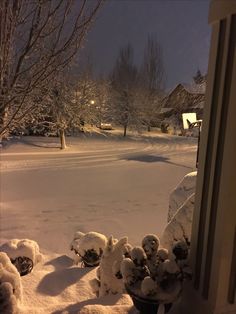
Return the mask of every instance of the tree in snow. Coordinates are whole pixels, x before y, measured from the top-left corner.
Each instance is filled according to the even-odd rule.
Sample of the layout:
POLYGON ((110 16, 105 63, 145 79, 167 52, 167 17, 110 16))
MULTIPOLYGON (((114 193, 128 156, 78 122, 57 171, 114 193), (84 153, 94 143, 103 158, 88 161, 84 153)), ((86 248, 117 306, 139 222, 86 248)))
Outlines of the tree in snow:
POLYGON ((123 135, 126 136, 128 126, 132 126, 137 125, 138 118, 138 114, 137 107, 135 101, 136 94, 137 90, 137 84, 138 72, 136 67, 133 62, 133 49, 131 45, 127 43, 120 51, 111 75, 111 87, 112 99, 111 108, 113 117, 115 122, 123 126, 124 131, 123 135))
POLYGON ((101 127, 101 123, 112 123, 114 119, 111 108, 110 103, 111 105, 111 93, 109 92, 110 86, 110 81, 107 79, 103 77, 99 77, 96 81, 96 101, 95 105, 96 115, 96 120, 97 126, 101 127))
POLYGON ((70 63, 81 47, 82 43, 95 15, 104 0, 86 1, 88 0, 70 1, 65 0, 49 1, 10 0, 2 2, 0 9, 1 32, 0 38, 0 134, 2 138, 14 124, 21 121, 26 115, 37 107, 37 103, 29 101, 35 93, 38 94, 48 83, 54 77, 54 73, 64 68, 70 63))
POLYGON ((164 91, 164 68, 162 52, 161 46, 158 42, 154 36, 149 36, 147 42, 144 52, 143 62, 140 70, 139 77, 139 86, 138 101, 140 109, 141 118, 144 125, 146 125, 150 132, 152 124, 156 122, 158 118, 158 112, 161 106, 161 101, 163 97, 164 91))
POLYGON ((74 80, 74 90, 75 95, 74 102, 75 106, 74 107, 74 118, 72 121, 72 125, 76 127, 77 126, 82 124, 84 126, 86 124, 92 125, 96 125, 99 120, 98 113, 98 102, 97 98, 98 92, 97 82, 94 77, 93 69, 93 65, 92 61, 90 57, 88 57, 83 66, 79 64, 78 67, 78 72, 79 72, 77 76, 74 80))
POLYGON ((66 134, 72 134, 83 130, 85 122, 91 124, 96 122, 97 114, 94 103, 96 98, 96 83, 92 76, 89 68, 81 69, 79 73, 72 73, 78 71, 77 67, 73 68, 71 67, 59 72, 55 72, 54 79, 42 90, 46 95, 40 106, 33 112, 31 112, 22 124, 20 129, 27 134, 53 135, 53 136, 58 135, 60 138, 61 149, 66 149, 66 134))
POLYGON ((201 84, 205 82, 206 78, 206 76, 202 75, 201 71, 198 69, 196 73, 193 77, 193 79, 196 85, 197 84, 201 84))

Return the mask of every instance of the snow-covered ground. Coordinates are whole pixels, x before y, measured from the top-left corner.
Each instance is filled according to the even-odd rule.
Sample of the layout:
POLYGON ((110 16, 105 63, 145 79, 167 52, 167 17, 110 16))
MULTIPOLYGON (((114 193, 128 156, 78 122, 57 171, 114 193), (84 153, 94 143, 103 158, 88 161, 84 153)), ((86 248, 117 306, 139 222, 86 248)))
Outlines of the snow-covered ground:
POLYGON ((168 203, 169 195, 185 174, 195 170, 196 139, 157 134, 131 135, 125 139, 116 132, 103 132, 99 134, 82 135, 76 138, 67 138, 69 148, 64 151, 59 150, 58 138, 26 137, 12 140, 1 150, 1 243, 14 238, 22 239, 26 238, 34 240, 38 243, 44 256, 43 260, 35 266, 32 274, 22 277, 23 297, 22 313, 136 313, 128 296, 115 296, 96 299, 88 283, 89 280, 95 277, 95 270, 73 266, 69 246, 76 231, 95 231, 118 238, 128 236, 130 244, 138 245, 146 233, 161 234, 167 221, 168 203))

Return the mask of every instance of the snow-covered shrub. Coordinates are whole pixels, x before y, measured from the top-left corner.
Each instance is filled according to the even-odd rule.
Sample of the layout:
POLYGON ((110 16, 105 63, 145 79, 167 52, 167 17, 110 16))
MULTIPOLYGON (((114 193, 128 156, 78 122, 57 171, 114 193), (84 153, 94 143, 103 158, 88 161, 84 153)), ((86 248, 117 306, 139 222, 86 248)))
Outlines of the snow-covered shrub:
POLYGON ((125 255, 129 254, 130 249, 130 245, 128 245, 128 240, 126 236, 118 241, 111 236, 108 241, 103 253, 98 270, 98 278, 96 282, 94 280, 91 282, 93 290, 98 289, 98 296, 104 296, 110 294, 120 293, 124 292, 124 285, 120 275, 120 267, 121 263, 125 257, 125 255))
POLYGON ((80 262, 85 262, 83 263, 87 266, 97 266, 99 263, 105 247, 107 243, 107 238, 105 235, 95 232, 81 233, 83 232, 76 232, 70 246, 71 250, 75 252, 76 255, 74 260, 76 265, 80 262))
POLYGON ((4 283, 0 283, 0 313, 3 314, 17 314, 18 312, 17 300, 13 292, 13 288, 11 284, 8 282, 2 282, 4 283))
POLYGON ((19 274, 17 270, 6 253, 0 251, 0 314, 14 314, 18 313, 18 304, 22 299, 22 292, 21 279, 19 274))
POLYGON ((8 255, 11 260, 14 260, 19 257, 26 257, 32 260, 33 264, 34 265, 35 265, 42 260, 42 254, 40 253, 38 244, 35 241, 27 239, 13 239, 5 243, 0 247, 0 251, 4 252, 8 255))
POLYGON ((169 200, 168 223, 169 222, 177 211, 183 204, 186 200, 190 196, 194 193, 195 193, 196 181, 197 175, 197 171, 186 174, 184 177, 174 190, 171 192, 169 200))
POLYGON ((188 246, 190 245, 192 225, 193 212, 194 210, 195 194, 192 194, 184 203, 178 210, 171 220, 167 225, 165 228, 161 237, 161 245, 169 250, 172 248, 177 241, 182 241, 186 242, 188 246))
POLYGON ((158 247, 160 242, 156 235, 150 234, 145 236, 142 242, 142 247, 135 247, 131 252, 131 258, 125 258, 121 263, 121 272, 124 283, 128 293, 135 298, 139 297, 139 298, 166 304, 172 303, 177 300, 181 292, 183 276, 182 264, 178 262, 182 259, 186 260, 188 252, 184 243, 180 242, 174 247, 170 255, 167 249, 158 247))

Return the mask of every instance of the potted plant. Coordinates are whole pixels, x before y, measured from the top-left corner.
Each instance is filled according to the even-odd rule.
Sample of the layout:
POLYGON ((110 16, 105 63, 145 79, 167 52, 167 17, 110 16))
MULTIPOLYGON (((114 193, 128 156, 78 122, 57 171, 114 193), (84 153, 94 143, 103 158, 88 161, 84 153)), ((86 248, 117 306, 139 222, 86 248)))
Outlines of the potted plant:
POLYGON ((71 250, 75 252, 75 259, 74 257, 75 264, 82 262, 85 267, 94 267, 99 265, 101 258, 102 255, 107 242, 107 239, 105 235, 95 232, 81 233, 83 232, 76 232, 70 246, 71 250))
POLYGON ((169 252, 163 248, 159 248, 159 240, 155 235, 149 234, 142 241, 142 247, 135 247, 132 249, 130 258, 124 258, 121 264, 121 273, 127 292, 131 297, 135 306, 141 314, 158 314, 168 313, 173 303, 179 299, 182 289, 182 283, 185 277, 185 269, 189 270, 187 266, 188 246, 184 241, 180 241, 175 244, 171 252, 169 252))

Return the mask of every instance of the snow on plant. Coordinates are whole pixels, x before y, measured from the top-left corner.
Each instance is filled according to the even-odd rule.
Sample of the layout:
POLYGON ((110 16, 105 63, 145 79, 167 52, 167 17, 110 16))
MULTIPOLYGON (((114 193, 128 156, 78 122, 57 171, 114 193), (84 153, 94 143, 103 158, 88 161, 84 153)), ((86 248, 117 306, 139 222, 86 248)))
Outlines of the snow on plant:
POLYGON ((21 279, 19 274, 17 270, 6 253, 0 251, 0 313, 3 314, 10 314, 8 313, 14 314, 18 313, 18 304, 22 299, 22 292, 21 279))
POLYGON ((104 296, 108 294, 112 294, 121 293, 125 291, 123 282, 121 278, 120 267, 121 263, 125 257, 129 255, 130 245, 128 245, 128 241, 127 237, 122 238, 118 241, 111 236, 108 241, 101 259, 100 265, 98 269, 98 278, 91 281, 91 285, 95 293, 99 296, 104 296))
POLYGON ((149 269, 150 272, 154 273, 156 269, 156 265, 158 262, 157 258, 158 258, 157 254, 159 245, 159 240, 156 235, 150 234, 149 234, 145 236, 142 241, 142 246, 146 254, 147 258, 147 265, 149 269))
POLYGON ((105 235, 95 232, 90 232, 86 233, 86 234, 79 231, 75 233, 73 241, 72 241, 70 246, 71 250, 75 252, 76 255, 74 260, 76 265, 80 262, 85 262, 83 263, 87 266, 97 266, 99 263, 104 250, 107 243, 107 238, 105 235))
POLYGON ((169 254, 167 249, 158 247, 160 242, 156 235, 148 234, 142 241, 142 247, 135 247, 131 252, 131 258, 125 258, 121 264, 121 272, 127 292, 132 296, 132 295, 157 301, 161 303, 171 303, 177 300, 181 292, 182 285, 182 281, 184 277, 184 272, 182 266, 187 265, 188 248, 185 243, 181 242, 176 243, 172 250, 172 254, 169 254))
POLYGON ((42 260, 42 254, 40 253, 38 244, 35 241, 27 239, 20 239, 22 240, 17 239, 13 239, 3 244, 0 248, 0 250, 4 252, 8 255, 11 260, 14 260, 19 257, 26 257, 32 260, 33 264, 34 265, 35 265, 42 260))
POLYGON ((181 181, 171 193, 170 196, 169 201, 168 222, 169 222, 177 211, 190 196, 194 193, 195 193, 196 181, 197 175, 197 171, 195 171, 185 175, 181 181))
POLYGON ((171 249, 177 241, 184 241, 189 247, 190 243, 192 226, 192 221, 194 208, 195 198, 195 194, 192 194, 184 203, 178 210, 169 223, 167 224, 161 237, 161 245, 167 249, 171 249))

